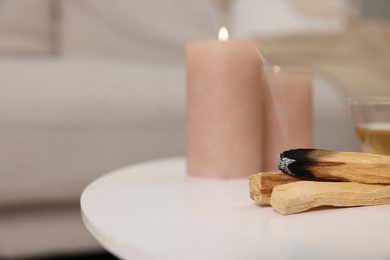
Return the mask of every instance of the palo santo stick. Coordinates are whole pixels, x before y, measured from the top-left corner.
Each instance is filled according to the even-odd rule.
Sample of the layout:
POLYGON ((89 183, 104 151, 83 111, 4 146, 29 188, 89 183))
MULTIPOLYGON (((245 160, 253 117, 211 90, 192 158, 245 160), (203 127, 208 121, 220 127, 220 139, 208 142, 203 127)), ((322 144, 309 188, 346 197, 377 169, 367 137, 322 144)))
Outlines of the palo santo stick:
POLYGON ((279 213, 284 215, 296 213, 305 211, 309 209, 321 206, 328 206, 343 207, 358 206, 377 205, 390 203, 390 186, 355 183, 351 182, 326 182, 304 181, 290 183, 274 187, 270 201, 271 206, 279 213))
POLYGON ((283 173, 275 172, 266 172, 254 174, 249 176, 250 197, 259 204, 266 205, 270 203, 271 194, 274 187, 278 185, 284 184, 297 181, 301 181, 300 179, 287 175, 283 173))
POLYGON ((292 176, 301 177, 314 180, 318 179, 325 180, 336 180, 363 183, 378 184, 390 184, 390 156, 363 153, 345 152, 311 149, 297 149, 285 151, 280 155, 278 167, 281 171, 292 176))

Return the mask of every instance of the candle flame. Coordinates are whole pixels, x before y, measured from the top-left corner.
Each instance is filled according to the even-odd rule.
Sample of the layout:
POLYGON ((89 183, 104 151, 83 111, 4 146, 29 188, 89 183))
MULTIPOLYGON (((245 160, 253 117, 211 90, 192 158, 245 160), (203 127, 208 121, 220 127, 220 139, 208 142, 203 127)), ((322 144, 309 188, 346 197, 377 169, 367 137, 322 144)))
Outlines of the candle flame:
POLYGON ((281 71, 281 67, 277 65, 275 65, 272 70, 273 70, 274 73, 280 73, 281 71))
POLYGON ((221 27, 219 31, 218 38, 219 41, 228 41, 229 37, 228 31, 227 31, 226 27, 221 27))

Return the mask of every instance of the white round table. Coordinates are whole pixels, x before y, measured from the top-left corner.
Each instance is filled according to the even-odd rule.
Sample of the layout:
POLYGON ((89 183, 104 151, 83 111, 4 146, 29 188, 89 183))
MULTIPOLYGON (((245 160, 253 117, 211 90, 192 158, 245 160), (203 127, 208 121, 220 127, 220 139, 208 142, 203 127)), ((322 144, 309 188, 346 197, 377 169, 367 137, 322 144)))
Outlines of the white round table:
POLYGON ((81 205, 84 223, 95 238, 108 250, 120 258, 135 260, 152 260, 159 259, 181 260, 190 259, 205 260, 210 259, 217 260, 286 259, 290 260, 323 259, 353 259, 390 260, 390 205, 380 206, 317 210, 288 216, 279 215, 270 207, 259 207, 249 197, 248 181, 244 179, 232 180, 219 180, 199 179, 186 176, 184 158, 173 158, 142 163, 118 170, 103 176, 90 184, 84 191, 81 197, 81 205))

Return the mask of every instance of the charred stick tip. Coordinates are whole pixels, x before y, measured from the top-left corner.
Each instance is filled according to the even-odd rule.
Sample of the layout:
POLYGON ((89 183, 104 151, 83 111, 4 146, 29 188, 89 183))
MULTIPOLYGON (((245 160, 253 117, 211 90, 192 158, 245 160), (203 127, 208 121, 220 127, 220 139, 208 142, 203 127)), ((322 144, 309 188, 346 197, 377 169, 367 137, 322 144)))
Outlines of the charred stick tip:
POLYGON ((278 169, 287 174, 292 175, 296 175, 290 171, 289 166, 292 163, 296 162, 296 160, 288 158, 283 155, 283 153, 281 153, 280 156, 280 158, 278 162, 278 169))
POLYGON ((310 164, 310 161, 307 155, 314 150, 312 149, 294 149, 292 150, 288 150, 281 153, 278 163, 278 169, 284 173, 295 177, 299 177, 307 179, 311 179, 315 178, 311 171, 307 169, 308 164, 310 164))

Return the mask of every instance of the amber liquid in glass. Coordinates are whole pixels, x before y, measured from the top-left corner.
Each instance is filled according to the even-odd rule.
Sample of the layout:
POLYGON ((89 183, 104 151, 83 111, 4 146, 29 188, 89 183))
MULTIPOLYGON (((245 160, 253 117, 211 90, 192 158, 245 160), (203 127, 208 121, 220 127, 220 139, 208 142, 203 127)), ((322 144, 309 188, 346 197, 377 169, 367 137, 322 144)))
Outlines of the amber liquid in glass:
POLYGON ((371 124, 366 124, 359 126, 356 130, 358 136, 363 145, 365 151, 369 153, 381 154, 386 155, 390 155, 390 123, 369 123, 371 124))

